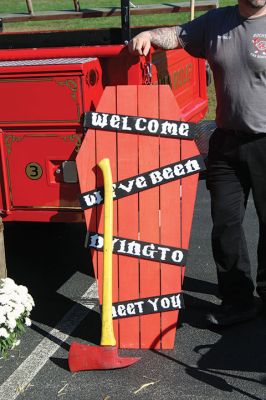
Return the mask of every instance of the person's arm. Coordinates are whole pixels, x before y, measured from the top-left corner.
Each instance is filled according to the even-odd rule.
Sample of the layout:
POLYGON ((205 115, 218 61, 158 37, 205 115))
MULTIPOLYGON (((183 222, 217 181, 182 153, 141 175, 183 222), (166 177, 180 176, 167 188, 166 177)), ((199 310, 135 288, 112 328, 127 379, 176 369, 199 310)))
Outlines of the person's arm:
POLYGON ((182 47, 178 39, 177 34, 177 30, 175 26, 174 27, 160 28, 148 31, 142 32, 133 38, 128 44, 129 50, 132 53, 146 56, 150 49, 151 45, 155 45, 164 49, 169 49, 180 48, 182 47))

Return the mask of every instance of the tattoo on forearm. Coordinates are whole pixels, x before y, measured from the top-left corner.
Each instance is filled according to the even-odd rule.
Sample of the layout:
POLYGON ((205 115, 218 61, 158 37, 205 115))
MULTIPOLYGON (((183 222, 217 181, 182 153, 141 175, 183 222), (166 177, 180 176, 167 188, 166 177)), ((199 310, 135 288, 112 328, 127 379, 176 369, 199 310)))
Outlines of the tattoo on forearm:
POLYGON ((161 28, 155 29, 150 31, 151 37, 151 42, 157 46, 166 49, 173 49, 177 47, 178 47, 179 43, 176 30, 176 27, 173 27, 169 28, 161 28))

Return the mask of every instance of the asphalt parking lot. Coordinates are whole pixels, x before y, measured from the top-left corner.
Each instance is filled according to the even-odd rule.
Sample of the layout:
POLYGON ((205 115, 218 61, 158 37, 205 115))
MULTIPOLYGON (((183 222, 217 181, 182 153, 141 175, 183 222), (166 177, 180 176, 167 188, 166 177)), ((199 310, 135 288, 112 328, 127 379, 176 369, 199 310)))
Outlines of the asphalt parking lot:
MULTIPOLYGON (((70 373, 67 363, 69 344, 74 340, 86 343, 99 341, 100 318, 98 312, 97 294, 87 251, 83 247, 85 232, 85 226, 70 224, 8 223, 5 228, 6 253, 9 276, 19 283, 27 286, 36 303, 32 316, 32 325, 23 336, 19 347, 14 350, 8 358, 0 360, 0 400, 19 399, 34 400, 38 399, 95 400, 153 399, 164 400, 189 399, 223 399, 238 400, 247 399, 266 400, 266 316, 261 315, 252 321, 219 331, 210 329, 205 322, 205 313, 218 304, 216 277, 210 249, 210 224, 209 196, 205 186, 205 181, 201 180, 199 184, 191 237, 189 257, 184 285, 184 297, 186 309, 182 311, 178 324, 174 350, 162 351, 152 350, 120 351, 121 355, 141 356, 140 362, 128 368, 117 370, 70 373)), ((255 273, 256 263, 256 244, 258 229, 252 198, 249 202, 245 222, 249 250, 255 273)))

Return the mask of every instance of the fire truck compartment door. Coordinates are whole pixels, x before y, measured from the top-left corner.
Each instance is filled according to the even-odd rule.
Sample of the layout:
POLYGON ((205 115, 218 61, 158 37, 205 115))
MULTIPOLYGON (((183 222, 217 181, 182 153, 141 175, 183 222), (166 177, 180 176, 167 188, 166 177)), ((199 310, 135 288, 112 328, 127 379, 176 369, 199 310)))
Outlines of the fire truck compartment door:
POLYGON ((7 169, 9 180, 9 189, 12 209, 30 209, 80 209, 78 198, 80 192, 78 183, 75 159, 81 143, 81 135, 71 131, 56 131, 46 132, 42 131, 18 132, 9 133, 5 134, 4 139, 7 164, 7 169))

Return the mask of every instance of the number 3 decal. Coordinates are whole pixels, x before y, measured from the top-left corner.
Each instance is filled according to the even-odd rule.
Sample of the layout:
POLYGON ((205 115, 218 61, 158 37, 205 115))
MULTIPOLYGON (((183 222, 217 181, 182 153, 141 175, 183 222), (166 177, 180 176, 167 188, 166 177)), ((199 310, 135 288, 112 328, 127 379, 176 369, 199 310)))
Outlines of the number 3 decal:
POLYGON ((41 166, 37 163, 32 162, 28 164, 27 165, 25 169, 26 174, 29 179, 36 180, 41 178, 43 171, 41 166))

